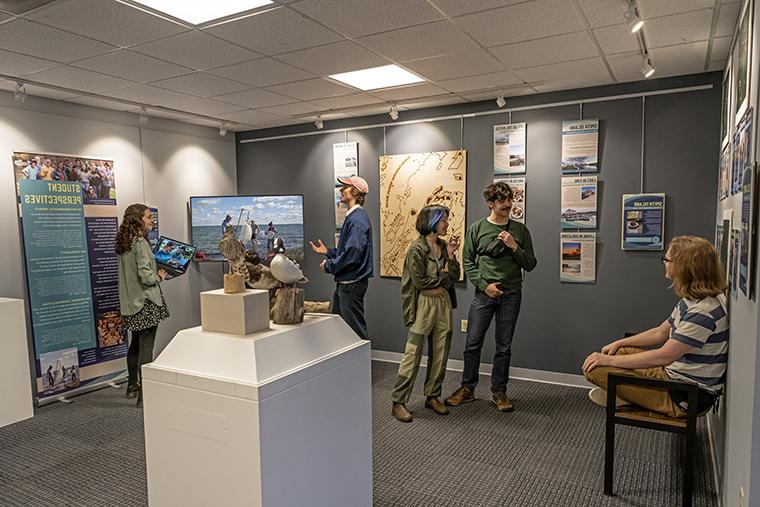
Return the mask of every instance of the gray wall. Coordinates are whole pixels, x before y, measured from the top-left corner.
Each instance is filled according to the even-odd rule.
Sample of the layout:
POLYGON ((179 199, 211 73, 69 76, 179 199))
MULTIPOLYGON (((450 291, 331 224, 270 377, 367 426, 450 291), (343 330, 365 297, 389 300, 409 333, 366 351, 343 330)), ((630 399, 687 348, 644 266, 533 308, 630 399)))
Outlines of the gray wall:
MULTIPOLYGON (((584 118, 599 118, 602 124, 597 274, 595 285, 559 284, 559 237, 561 120, 579 118, 578 105, 513 112, 512 122, 527 122, 527 224, 532 232, 539 266, 526 276, 522 307, 514 344, 513 366, 576 374, 585 355, 626 331, 658 324, 666 318, 676 300, 664 279, 660 253, 629 253, 620 251, 620 195, 640 191, 640 171, 642 102, 640 98, 584 104, 584 118)), ((720 94, 720 75, 706 74, 686 78, 660 80, 639 86, 667 88, 709 83, 717 86, 708 90, 646 98, 646 168, 644 192, 667 192, 667 238, 684 233, 714 238, 715 168, 717 164, 720 94)), ((300 193, 305 195, 305 237, 332 241, 334 225, 332 203, 332 144, 346 140, 359 142, 360 172, 372 189, 365 206, 373 223, 376 260, 379 256, 378 156, 383 154, 383 128, 378 128, 241 144, 237 146, 239 194, 300 193)), ((488 214, 481 192, 492 178, 492 126, 509 121, 506 114, 464 118, 462 132, 459 119, 388 127, 385 132, 387 154, 459 149, 461 144, 468 152, 467 224, 488 214)), ((406 331, 401 322, 398 280, 376 276, 371 282, 366 301, 369 331, 374 349, 403 352, 406 331)), ((510 107, 637 91, 631 84, 511 99, 510 107)), ((306 287, 308 299, 330 299, 334 286, 330 277, 318 271, 319 255, 307 254, 304 268, 311 281, 306 287)), ((457 289, 460 306, 455 312, 455 331, 450 358, 462 358, 464 335, 458 331, 460 319, 465 319, 474 288, 464 283, 457 289)), ((402 114, 401 120, 492 109, 492 102, 402 114)), ((239 134, 239 140, 315 128, 311 125, 292 128, 239 134)), ((492 334, 487 338, 483 358, 489 362, 493 354, 492 334)), ((386 116, 352 121, 353 125, 389 121, 386 116)), ((332 122, 326 129, 348 125, 332 122)))

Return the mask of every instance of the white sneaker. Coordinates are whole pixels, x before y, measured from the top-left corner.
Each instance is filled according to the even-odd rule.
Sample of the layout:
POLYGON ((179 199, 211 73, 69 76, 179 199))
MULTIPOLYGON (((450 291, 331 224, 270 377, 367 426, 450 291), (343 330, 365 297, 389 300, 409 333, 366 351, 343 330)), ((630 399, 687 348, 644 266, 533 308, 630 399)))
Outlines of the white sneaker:
MULTIPOLYGON (((590 390, 588 395, 591 401, 600 406, 605 407, 607 406, 607 391, 599 387, 595 387, 590 390)), ((616 408, 624 406, 632 405, 632 404, 616 396, 616 408)))

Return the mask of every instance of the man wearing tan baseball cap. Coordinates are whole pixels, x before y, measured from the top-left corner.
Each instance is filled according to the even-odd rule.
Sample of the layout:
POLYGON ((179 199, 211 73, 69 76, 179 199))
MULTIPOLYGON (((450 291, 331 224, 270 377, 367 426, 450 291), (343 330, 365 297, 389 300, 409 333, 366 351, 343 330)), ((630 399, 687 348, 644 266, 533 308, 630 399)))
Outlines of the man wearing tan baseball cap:
POLYGON ((366 320, 364 316, 364 299, 368 286, 368 280, 373 276, 372 237, 371 223, 366 212, 362 207, 369 188, 366 180, 356 175, 346 178, 337 178, 341 185, 341 201, 348 209, 340 234, 337 248, 326 248, 321 239, 317 239, 317 243, 309 242, 313 252, 327 256, 320 264, 320 269, 335 276, 336 286, 332 306, 332 312, 341 316, 360 338, 368 339, 366 320))

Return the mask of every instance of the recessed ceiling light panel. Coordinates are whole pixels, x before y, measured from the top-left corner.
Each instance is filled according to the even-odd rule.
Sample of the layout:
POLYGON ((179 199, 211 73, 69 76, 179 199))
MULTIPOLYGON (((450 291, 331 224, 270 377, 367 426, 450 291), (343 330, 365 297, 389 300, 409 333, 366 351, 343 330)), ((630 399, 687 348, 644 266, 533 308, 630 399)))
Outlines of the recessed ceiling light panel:
POLYGON ((262 6, 272 4, 271 0, 172 0, 131 0, 133 2, 195 25, 204 23, 254 9, 262 6))
POLYGON ((331 75, 328 77, 364 91, 393 87, 422 82, 425 80, 418 76, 395 65, 384 66, 331 75))

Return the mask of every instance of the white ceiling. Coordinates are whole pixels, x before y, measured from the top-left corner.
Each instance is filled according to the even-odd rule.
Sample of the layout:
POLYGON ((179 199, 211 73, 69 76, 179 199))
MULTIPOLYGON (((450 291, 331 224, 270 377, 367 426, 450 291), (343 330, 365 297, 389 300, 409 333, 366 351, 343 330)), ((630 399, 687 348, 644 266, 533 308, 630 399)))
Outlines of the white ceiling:
MULTIPOLYGON (((236 20, 198 28, 139 10, 120 0, 37 0, 29 2, 0 2, 0 74, 28 82, 26 93, 83 104, 135 112, 140 104, 148 106, 148 114, 190 121, 182 112, 210 117, 191 121, 216 127, 221 120, 232 122, 231 131, 309 122, 319 114, 327 120, 385 112, 393 102, 402 110, 494 98, 500 90, 506 97, 643 79, 641 53, 637 38, 623 24, 627 0, 275 0, 274 6, 236 20), (329 80, 327 75, 395 63, 427 79, 427 83, 366 93, 329 80), (109 102, 105 96, 130 101, 137 104, 109 102), (150 111, 151 104, 177 111, 150 111), (36 7, 24 13, 19 4, 36 7)), ((659 78, 724 69, 741 4, 740 0, 637 0, 644 21, 643 34, 659 78)), ((13 90, 15 79, 0 80, 0 89, 13 90)))

